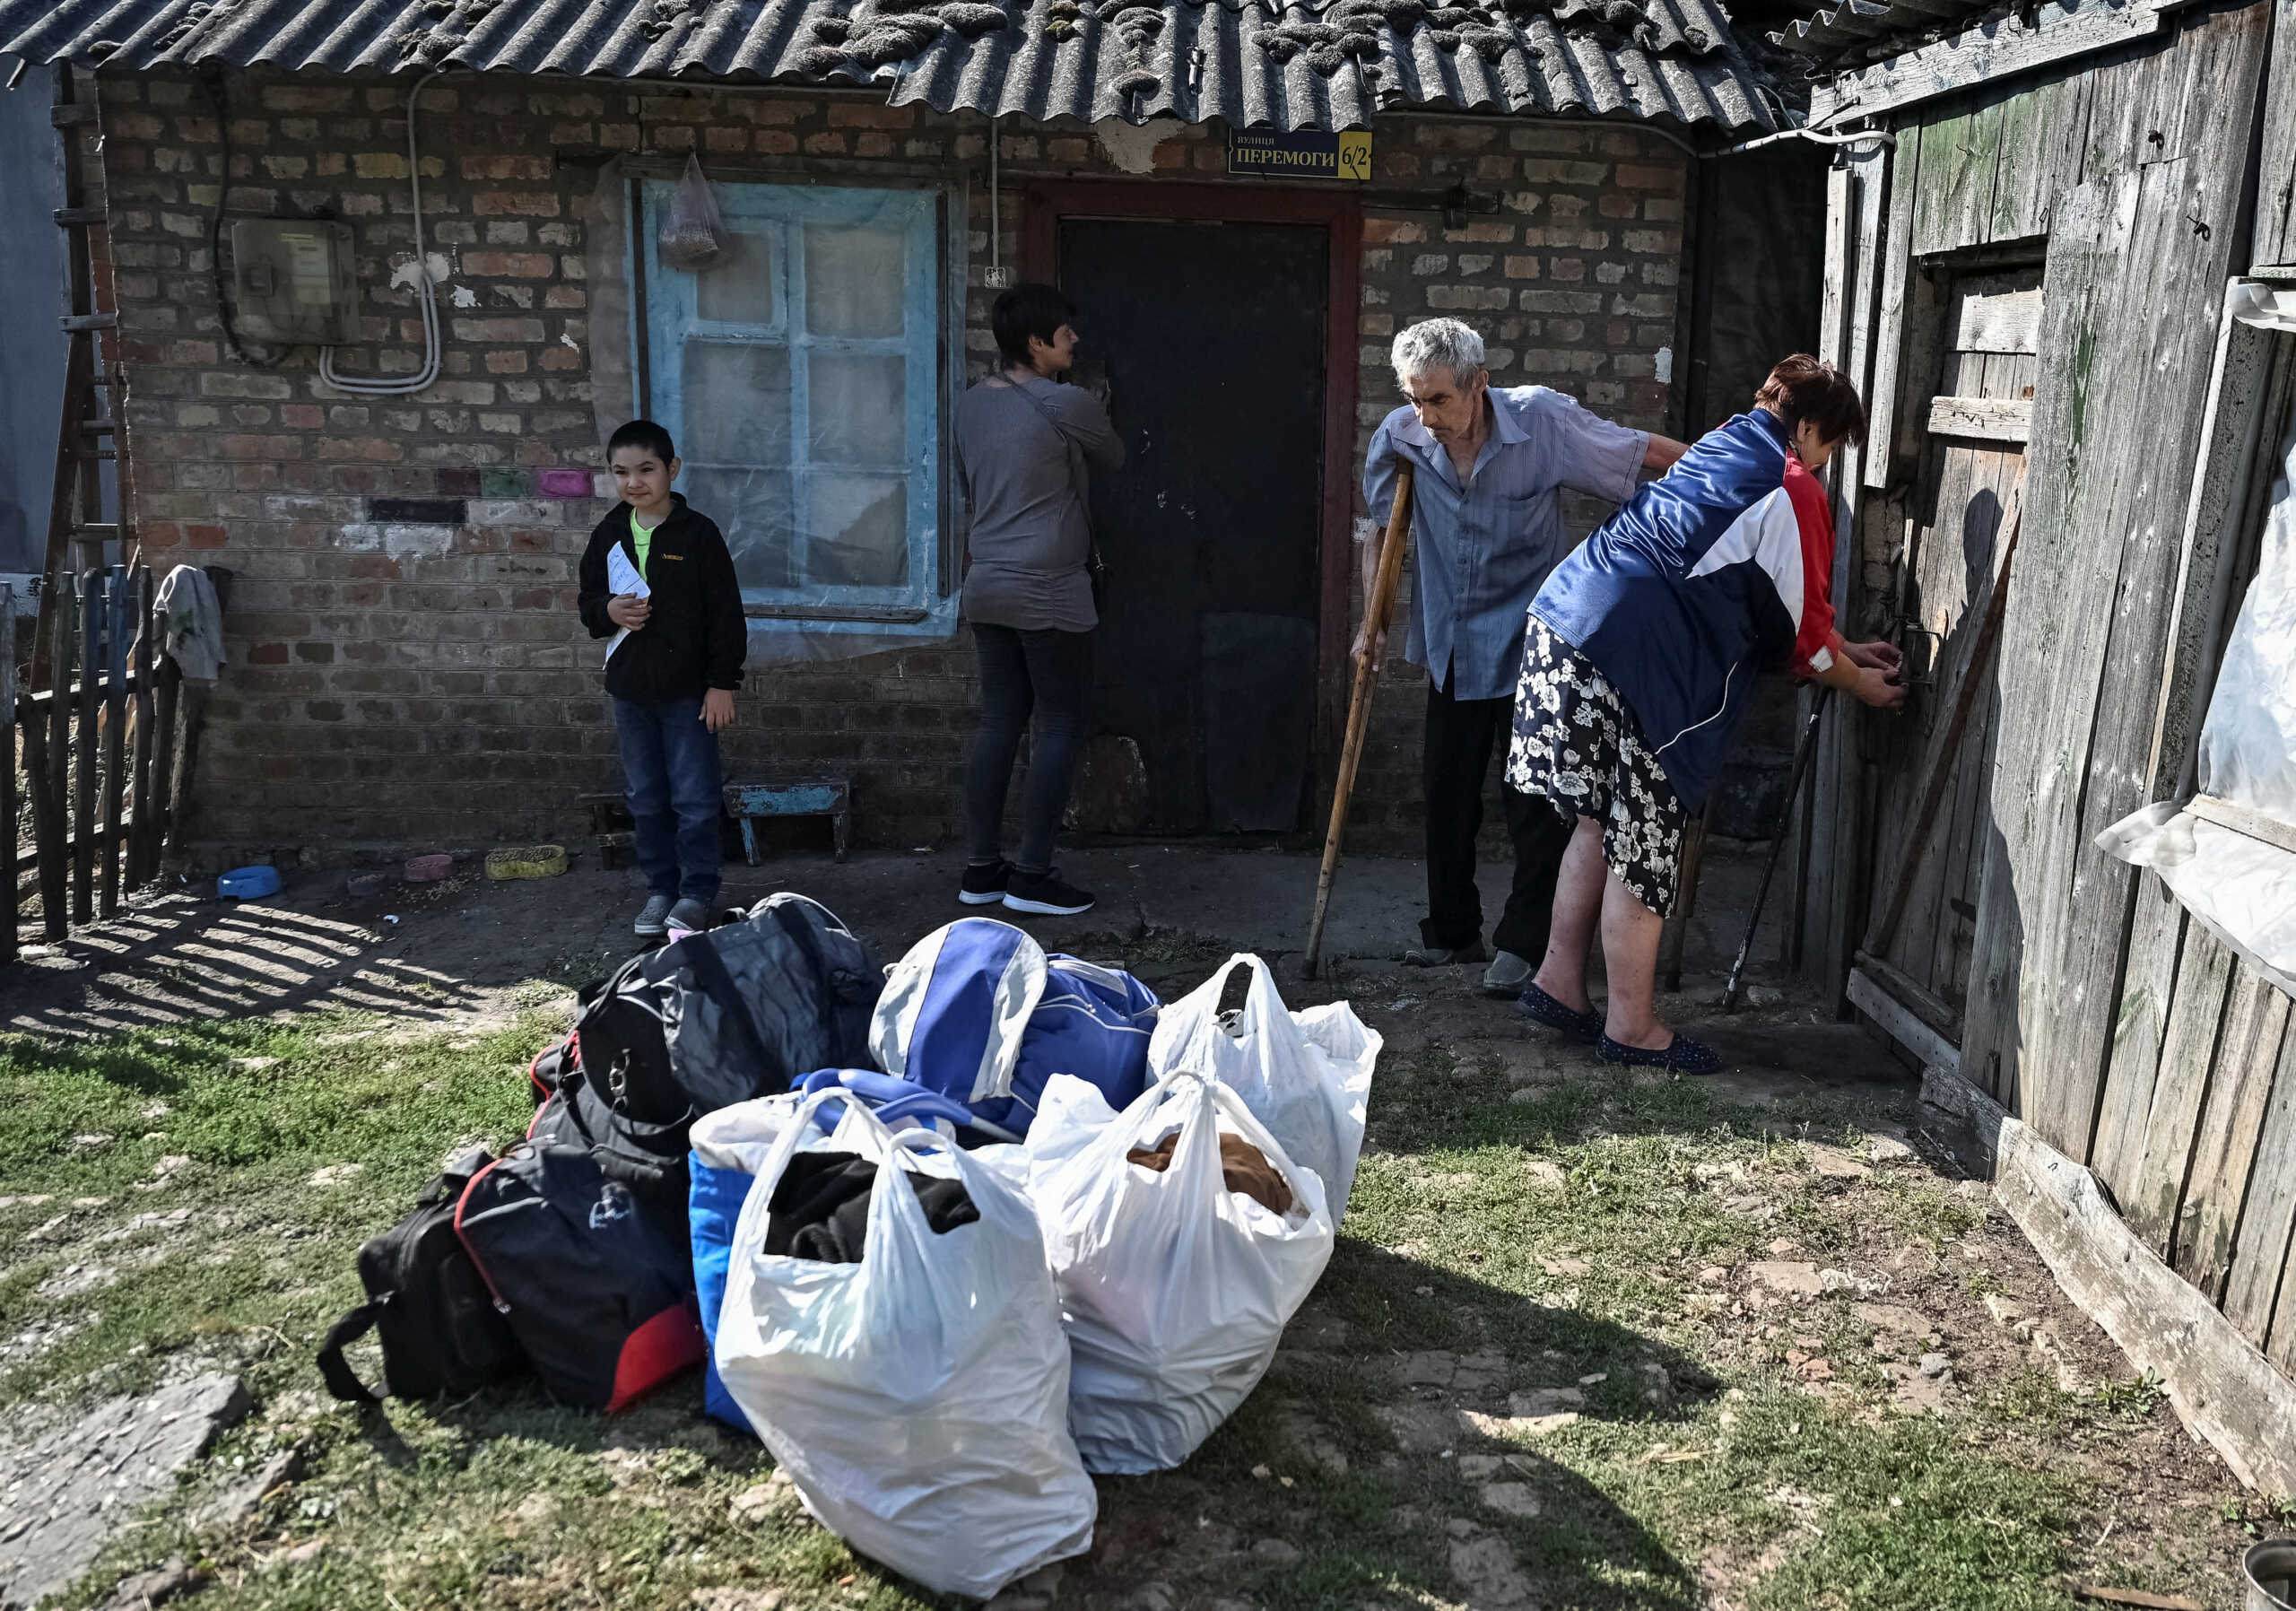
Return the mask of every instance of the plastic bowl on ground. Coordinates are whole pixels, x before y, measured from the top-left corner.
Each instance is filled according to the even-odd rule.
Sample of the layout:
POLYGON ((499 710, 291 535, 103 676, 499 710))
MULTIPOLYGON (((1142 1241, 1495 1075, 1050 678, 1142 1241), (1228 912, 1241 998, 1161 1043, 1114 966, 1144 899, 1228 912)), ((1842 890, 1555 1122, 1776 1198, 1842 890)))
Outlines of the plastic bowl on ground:
POLYGON ((404 863, 404 875, 406 881, 412 883, 437 882, 448 876, 453 867, 453 857, 445 852, 411 858, 404 863))
POLYGON ((219 876, 217 892, 220 898, 247 900, 263 898, 277 893, 281 886, 281 877, 277 869, 270 866, 250 866, 228 872, 219 876))
POLYGON ((502 880, 530 879, 556 876, 568 871, 568 856, 565 848, 553 843, 522 847, 505 847, 490 851, 485 858, 484 869, 489 879, 502 880))

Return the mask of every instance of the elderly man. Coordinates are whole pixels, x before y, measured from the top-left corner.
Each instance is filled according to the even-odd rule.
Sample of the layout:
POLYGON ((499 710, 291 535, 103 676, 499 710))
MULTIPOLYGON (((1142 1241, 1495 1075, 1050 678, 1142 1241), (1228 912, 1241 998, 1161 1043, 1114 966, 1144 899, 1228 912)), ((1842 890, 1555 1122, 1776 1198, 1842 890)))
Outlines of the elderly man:
MULTIPOLYGON (((1565 395, 1543 387, 1491 388, 1481 335, 1462 321, 1439 318, 1409 327, 1394 339, 1390 360, 1406 402, 1381 423, 1367 455, 1361 490, 1376 519, 1390 509, 1397 462, 1414 466, 1413 601, 1405 657, 1429 673, 1423 765, 1429 912, 1405 962, 1423 966, 1483 962, 1481 901, 1474 874, 1483 787, 1495 742, 1508 728, 1530 602, 1567 550, 1560 498, 1565 487, 1617 502, 1629 496, 1641 470, 1663 471, 1684 453, 1683 443, 1605 422, 1565 395)), ((1517 996, 1544 952, 1555 880, 1570 828, 1544 803, 1508 789, 1502 797, 1517 867, 1483 985, 1492 995, 1517 996)), ((1366 623, 1353 647, 1357 657, 1381 652, 1366 623)), ((1362 545, 1367 599, 1376 556, 1376 539, 1362 545)))

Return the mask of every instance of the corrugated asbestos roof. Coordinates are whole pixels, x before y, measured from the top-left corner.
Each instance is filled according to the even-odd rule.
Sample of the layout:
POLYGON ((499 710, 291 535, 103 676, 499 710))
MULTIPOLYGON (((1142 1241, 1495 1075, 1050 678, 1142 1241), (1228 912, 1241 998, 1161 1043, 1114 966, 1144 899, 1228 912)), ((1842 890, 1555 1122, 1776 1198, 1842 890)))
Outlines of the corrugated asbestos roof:
POLYGON ((1873 41, 1889 39, 1894 48, 1906 44, 1905 36, 1921 34, 1974 19, 1997 4, 1999 0, 1843 0, 1838 6, 1825 7, 1768 36, 1773 44, 1812 57, 1828 59, 1859 48, 1873 41))
POLYGON ((302 71, 407 73, 444 65, 487 72, 882 87, 892 100, 1043 120, 1170 118, 1290 130, 1367 126, 1373 112, 1410 108, 1718 125, 1724 132, 1775 126, 1760 75, 1716 0, 1492 0, 1469 7, 1413 0, 1318 0, 1304 4, 1048 0, 0 0, 0 53, 134 71, 215 64, 302 71))

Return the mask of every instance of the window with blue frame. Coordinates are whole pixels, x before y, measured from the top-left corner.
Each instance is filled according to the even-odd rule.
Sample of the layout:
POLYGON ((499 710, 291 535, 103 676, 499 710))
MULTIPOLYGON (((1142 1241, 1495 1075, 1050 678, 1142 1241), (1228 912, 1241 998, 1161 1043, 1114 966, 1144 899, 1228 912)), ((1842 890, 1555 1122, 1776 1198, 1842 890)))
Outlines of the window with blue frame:
POLYGON ((677 489, 725 531, 751 613, 828 622, 922 623, 940 605, 939 560, 937 199, 930 191, 716 183, 728 248, 699 272, 680 271, 660 262, 654 238, 673 198, 674 181, 647 179, 638 249, 644 253, 648 407, 674 436, 683 465, 677 489))

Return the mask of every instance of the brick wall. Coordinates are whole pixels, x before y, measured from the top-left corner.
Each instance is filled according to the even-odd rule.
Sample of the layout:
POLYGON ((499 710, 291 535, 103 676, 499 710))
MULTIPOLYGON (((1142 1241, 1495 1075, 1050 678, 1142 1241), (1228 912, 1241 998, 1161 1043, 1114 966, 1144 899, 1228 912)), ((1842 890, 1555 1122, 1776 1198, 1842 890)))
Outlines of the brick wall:
MULTIPOLYGON (((1498 196, 1498 212, 1469 214, 1463 228, 1448 229, 1436 213, 1371 213, 1365 218, 1358 463, 1377 424, 1402 401, 1387 363, 1387 342, 1399 328, 1439 314, 1467 320, 1484 336, 1493 386, 1544 385, 1568 393, 1612 420, 1642 430, 1664 430, 1670 389, 1657 379, 1659 353, 1674 342, 1688 156, 1659 136, 1639 130, 1586 125, 1513 126, 1487 120, 1420 118, 1389 132, 1383 122, 1374 146, 1377 184, 1444 188, 1462 179, 1476 197, 1498 196)), ((1421 844, 1421 739, 1426 677, 1402 660, 1403 630, 1395 631, 1351 811, 1351 845, 1410 854, 1421 844)), ((1484 845, 1495 853, 1505 841, 1496 797, 1503 766, 1495 760, 1487 790, 1484 845)), ((1576 496, 1566 501, 1566 524, 1574 536, 1593 529, 1609 508, 1576 496)))
MULTIPOLYGON (((335 841, 464 842, 575 832, 574 795, 617 786, 612 729, 597 684, 598 652, 573 615, 574 569, 602 503, 535 497, 535 469, 601 465, 591 402, 585 230, 598 164, 615 153, 703 155, 748 169, 866 177, 873 162, 973 180, 968 351, 978 371, 989 359, 985 122, 854 97, 709 90, 673 92, 508 78, 441 81, 425 92, 421 129, 429 250, 447 257, 442 379, 413 399, 350 397, 322 387, 308 350, 273 370, 237 364, 225 352, 209 280, 208 235, 228 132, 189 80, 103 80, 104 155, 130 391, 137 513, 150 560, 229 566, 237 577, 227 655, 202 759, 200 838, 254 849, 335 841), (374 500, 464 499, 461 525, 393 523, 374 500)), ((1395 327, 1439 311, 1467 318, 1487 335, 1496 382, 1552 384, 1626 422, 1655 426, 1665 408, 1655 354, 1672 339, 1684 159, 1666 142, 1631 129, 1394 118, 1378 129, 1378 187, 1441 188, 1458 177, 1501 205, 1453 231, 1432 212, 1370 213, 1363 248, 1361 439, 1397 400, 1384 359, 1395 327)), ((726 749, 731 768, 833 768, 855 777, 864 844, 935 843, 956 831, 956 771, 975 703, 969 650, 951 645, 810 666, 753 667, 726 749)), ((411 249, 402 83, 239 74, 230 79, 230 212, 332 213, 355 228, 366 344, 337 354, 346 373, 412 367, 422 336, 404 266, 411 249)), ((1390 674, 1357 805, 1358 848, 1408 849, 1416 840, 1416 673, 1390 674)), ((1005 124, 1004 258, 1017 261, 1022 181, 1032 176, 1115 176, 1124 170, 1089 128, 1005 124)), ((1155 176, 1216 175, 1224 161, 1219 129, 1178 130, 1152 150, 1155 176)))

